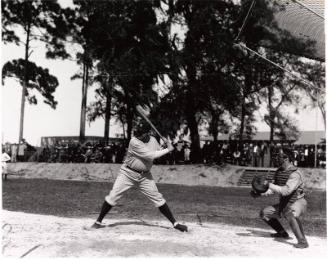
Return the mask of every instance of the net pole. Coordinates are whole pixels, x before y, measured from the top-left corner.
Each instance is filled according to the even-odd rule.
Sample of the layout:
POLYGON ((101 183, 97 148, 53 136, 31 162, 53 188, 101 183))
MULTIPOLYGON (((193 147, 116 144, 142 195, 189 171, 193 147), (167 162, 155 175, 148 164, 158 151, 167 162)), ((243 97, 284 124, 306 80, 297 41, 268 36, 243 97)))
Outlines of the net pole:
POLYGON ((314 137, 315 145, 315 149, 314 166, 316 169, 317 165, 317 131, 318 125, 317 127, 318 123, 318 91, 316 91, 316 100, 315 117, 315 130, 314 137))
POLYGON ((254 5, 256 0, 253 0, 250 7, 244 20, 241 28, 237 36, 234 41, 236 42, 241 34, 244 28, 246 23, 251 11, 252 11, 254 5))

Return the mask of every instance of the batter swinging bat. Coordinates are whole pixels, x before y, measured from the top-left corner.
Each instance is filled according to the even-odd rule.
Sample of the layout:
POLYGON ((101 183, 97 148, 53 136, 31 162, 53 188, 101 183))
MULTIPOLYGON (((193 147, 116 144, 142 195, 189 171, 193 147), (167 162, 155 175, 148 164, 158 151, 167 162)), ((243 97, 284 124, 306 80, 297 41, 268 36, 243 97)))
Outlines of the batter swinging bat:
POLYGON ((146 114, 143 108, 139 105, 137 105, 136 108, 137 112, 140 114, 143 119, 147 121, 152 128, 159 136, 165 143, 166 141, 166 140, 160 133, 157 129, 148 118, 146 115, 146 114))

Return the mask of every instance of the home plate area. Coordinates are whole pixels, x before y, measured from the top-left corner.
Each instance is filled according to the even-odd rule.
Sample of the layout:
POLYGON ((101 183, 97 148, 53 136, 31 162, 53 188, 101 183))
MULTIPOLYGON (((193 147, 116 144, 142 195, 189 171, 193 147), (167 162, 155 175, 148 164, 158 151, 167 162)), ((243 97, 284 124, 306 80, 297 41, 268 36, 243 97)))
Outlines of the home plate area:
POLYGON ((21 257, 101 257, 109 256, 120 257, 144 256, 159 257, 183 257, 200 256, 204 257, 223 256, 260 256, 271 257, 280 256, 284 257, 291 256, 323 258, 327 257, 326 244, 327 240, 324 238, 308 236, 310 247, 306 249, 297 249, 292 246, 297 242, 294 237, 290 240, 276 240, 270 237, 271 231, 267 229, 253 228, 223 224, 201 223, 187 223, 190 232, 182 233, 172 228, 166 220, 155 221, 136 219, 106 219, 106 227, 91 231, 87 229, 95 220, 88 218, 68 218, 8 211, 3 210, 2 225, 3 240, 2 247, 2 256, 21 257))

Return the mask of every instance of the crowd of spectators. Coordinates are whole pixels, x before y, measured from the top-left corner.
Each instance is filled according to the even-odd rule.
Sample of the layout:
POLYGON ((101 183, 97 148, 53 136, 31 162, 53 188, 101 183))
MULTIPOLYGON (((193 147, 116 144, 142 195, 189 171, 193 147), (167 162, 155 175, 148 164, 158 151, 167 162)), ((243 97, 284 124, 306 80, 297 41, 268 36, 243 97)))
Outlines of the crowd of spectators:
POLYGON ((23 139, 21 142, 17 143, 6 143, 2 145, 2 152, 8 154, 10 157, 10 162, 23 162, 28 161, 29 158, 35 153, 37 149, 28 143, 23 139))
MULTIPOLYGON (((87 142, 83 144, 76 142, 63 143, 59 142, 53 145, 48 145, 44 147, 35 148, 24 141, 18 144, 7 144, 3 145, 3 151, 7 153, 10 157, 12 162, 22 162, 27 161, 57 163, 121 163, 125 157, 126 147, 122 142, 114 142, 107 144, 100 142, 87 142)), ((264 167, 274 167, 274 161, 271 159, 281 146, 287 146, 293 149, 294 155, 294 165, 300 167, 314 167, 315 163, 315 145, 296 145, 289 143, 275 143, 270 145, 266 142, 258 141, 244 142, 241 150, 237 141, 223 141, 215 142, 206 141, 201 149, 200 162, 207 164, 216 164, 221 165, 226 163, 243 166, 264 167)), ((188 164, 192 163, 191 146, 189 142, 185 141, 180 141, 174 144, 175 148, 173 152, 159 159, 156 164, 188 164)), ((325 146, 317 145, 317 167, 325 168, 326 164, 326 157, 325 146)))
MULTIPOLYGON (((221 165, 226 163, 236 165, 258 167, 275 167, 273 157, 279 150, 279 148, 287 146, 287 147, 292 149, 294 154, 294 165, 300 167, 315 167, 315 145, 296 145, 289 143, 275 143, 270 145, 266 142, 260 141, 244 142, 241 150, 237 141, 222 141, 216 143, 208 141, 206 141, 201 150, 201 162, 205 164, 216 164, 221 165)), ((184 164, 191 163, 190 156, 190 144, 187 142, 183 144, 176 144, 175 149, 172 153, 160 159, 159 163, 166 164, 184 164)), ((324 168, 326 167, 326 157, 325 146, 319 145, 317 147, 317 167, 324 168)))
POLYGON ((62 163, 122 163, 125 153, 125 146, 121 143, 113 143, 106 145, 102 143, 94 143, 88 142, 83 144, 70 142, 72 143, 62 144, 59 142, 58 144, 51 146, 46 146, 42 148, 35 156, 34 160, 39 162, 62 163))

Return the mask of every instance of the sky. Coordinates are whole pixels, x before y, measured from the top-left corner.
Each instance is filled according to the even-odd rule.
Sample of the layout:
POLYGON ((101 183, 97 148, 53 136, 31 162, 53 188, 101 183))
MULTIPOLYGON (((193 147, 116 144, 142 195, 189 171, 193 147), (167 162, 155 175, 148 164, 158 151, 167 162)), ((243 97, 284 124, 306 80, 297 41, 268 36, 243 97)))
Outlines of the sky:
MULTIPOLYGON (((51 60, 45 59, 45 48, 42 43, 32 42, 33 52, 29 59, 38 65, 49 69, 50 74, 54 75, 58 78, 59 84, 54 94, 55 100, 59 101, 55 110, 43 102, 43 97, 35 92, 38 101, 38 105, 30 105, 27 101, 25 107, 24 132, 24 137, 31 145, 40 145, 42 136, 79 136, 81 100, 82 94, 81 87, 82 83, 81 80, 70 80, 70 77, 76 73, 79 69, 78 65, 72 61, 51 60)), ((19 135, 19 125, 22 87, 14 79, 6 79, 1 90, 1 138, 2 143, 8 142, 17 144, 19 135)), ((293 113, 294 108, 289 108, 289 112, 296 118, 300 130, 305 131, 324 130, 323 120, 320 111, 308 108, 302 111, 297 115, 293 113)), ((7 61, 24 57, 24 46, 18 46, 11 44, 6 45, 1 43, 1 61, 2 67, 7 61)), ((104 119, 99 119, 90 124, 86 122, 86 135, 104 136, 104 119)), ((257 127, 258 131, 269 131, 268 127, 262 120, 264 114, 264 110, 260 110, 257 114, 257 127)), ((122 128, 112 120, 110 124, 110 137, 114 137, 118 134, 122 133, 122 128)), ((94 88, 90 87, 88 93, 88 104, 95 100, 94 95, 94 88)), ((66 6, 70 2, 64 2, 66 6)))

